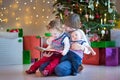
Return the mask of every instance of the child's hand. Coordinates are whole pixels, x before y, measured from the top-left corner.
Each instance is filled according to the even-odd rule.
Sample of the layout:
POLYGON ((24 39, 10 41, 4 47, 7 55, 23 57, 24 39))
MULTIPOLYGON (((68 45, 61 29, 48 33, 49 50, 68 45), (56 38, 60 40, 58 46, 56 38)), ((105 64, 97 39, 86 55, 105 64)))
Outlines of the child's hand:
POLYGON ((46 57, 51 57, 53 54, 53 52, 44 52, 43 56, 46 57))
POLYGON ((85 47, 81 45, 78 43, 74 43, 71 45, 71 49, 74 50, 80 50, 84 51, 85 47))
POLYGON ((81 45, 77 43, 73 43, 71 46, 71 49, 74 50, 80 50, 80 47, 81 45))

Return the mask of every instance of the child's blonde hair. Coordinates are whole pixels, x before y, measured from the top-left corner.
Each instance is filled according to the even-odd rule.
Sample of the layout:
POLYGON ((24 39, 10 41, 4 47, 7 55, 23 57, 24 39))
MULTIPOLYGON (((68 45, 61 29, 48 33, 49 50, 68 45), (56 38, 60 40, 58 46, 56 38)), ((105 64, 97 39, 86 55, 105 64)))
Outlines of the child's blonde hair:
POLYGON ((63 25, 61 21, 58 19, 57 19, 50 21, 50 22, 47 26, 48 31, 50 29, 56 28, 54 29, 56 29, 62 32, 63 32, 63 26, 61 25, 63 25))
POLYGON ((70 14, 66 19, 64 23, 65 25, 71 28, 78 29, 80 28, 80 24, 81 20, 80 22, 80 16, 79 15, 74 13, 75 14, 70 14))

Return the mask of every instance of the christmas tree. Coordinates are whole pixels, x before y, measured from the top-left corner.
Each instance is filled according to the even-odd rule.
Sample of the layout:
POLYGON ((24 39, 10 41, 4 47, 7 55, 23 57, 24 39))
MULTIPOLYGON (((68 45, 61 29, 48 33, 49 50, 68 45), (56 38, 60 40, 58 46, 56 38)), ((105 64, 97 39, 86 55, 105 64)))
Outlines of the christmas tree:
POLYGON ((110 29, 114 28, 116 25, 117 20, 119 19, 119 15, 118 14, 115 6, 115 2, 113 2, 109 0, 56 0, 56 2, 53 6, 58 8, 52 13, 56 13, 56 15, 60 17, 63 21, 64 23, 64 20, 69 14, 76 13, 80 15, 81 20, 82 24, 82 28, 85 32, 85 33, 89 35, 90 34, 97 34, 100 38, 100 40, 110 40, 110 29))

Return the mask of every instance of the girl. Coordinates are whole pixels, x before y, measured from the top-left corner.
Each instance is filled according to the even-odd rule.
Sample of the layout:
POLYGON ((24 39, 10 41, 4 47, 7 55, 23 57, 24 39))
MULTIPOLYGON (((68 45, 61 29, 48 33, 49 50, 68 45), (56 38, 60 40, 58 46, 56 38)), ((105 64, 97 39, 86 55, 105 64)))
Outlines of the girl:
POLYGON ((69 39, 66 33, 64 33, 64 30, 62 28, 62 22, 61 24, 60 20, 53 20, 48 24, 47 28, 51 34, 53 38, 52 42, 50 44, 46 49, 47 53, 48 52, 48 54, 46 53, 44 53, 43 58, 42 58, 38 61, 33 64, 30 68, 30 69, 27 70, 26 73, 29 74, 35 73, 38 68, 44 63, 50 61, 50 62, 44 69, 41 73, 43 76, 47 76, 52 74, 53 73, 55 68, 58 64, 59 63, 62 56, 66 55, 69 50, 70 46, 69 39), (50 50, 54 51, 51 53, 51 52, 49 53, 48 51, 52 51, 50 50))
MULTIPOLYGON (((81 33, 81 34, 83 37, 83 39, 86 43, 85 47, 88 49, 88 54, 90 50, 91 52, 91 53, 95 55, 96 54, 92 48, 90 47, 89 42, 88 42, 84 32, 80 29, 81 25, 80 27, 80 18, 78 14, 73 14, 69 15, 66 19, 64 25, 64 30, 65 28, 66 32, 70 33, 72 31, 76 30, 81 33)), ((63 55, 62 60, 60 64, 56 66, 55 71, 56 75, 61 76, 66 76, 71 74, 75 75, 77 74, 75 72, 75 74, 72 72, 74 67, 75 66, 70 66, 72 65, 71 61, 70 61, 66 59, 65 58, 63 55)), ((73 43, 71 46, 72 49, 77 50, 81 50, 81 45, 80 44, 76 42, 77 43, 73 43)), ((74 54, 74 52, 70 51, 66 54, 74 54)), ((82 67, 80 63, 79 66, 78 70, 81 70, 82 67)))

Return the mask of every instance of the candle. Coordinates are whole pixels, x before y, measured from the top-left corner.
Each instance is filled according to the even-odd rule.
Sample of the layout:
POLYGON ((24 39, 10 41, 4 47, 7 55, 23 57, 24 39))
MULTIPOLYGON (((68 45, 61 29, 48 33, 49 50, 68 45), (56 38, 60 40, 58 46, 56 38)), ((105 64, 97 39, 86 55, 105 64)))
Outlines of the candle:
POLYGON ((106 24, 106 18, 104 18, 104 24, 106 24))
POLYGON ((101 24, 103 24, 103 19, 101 17, 101 24))

